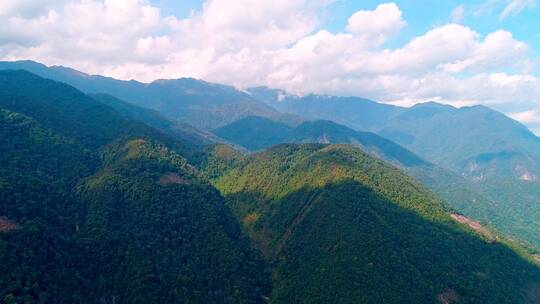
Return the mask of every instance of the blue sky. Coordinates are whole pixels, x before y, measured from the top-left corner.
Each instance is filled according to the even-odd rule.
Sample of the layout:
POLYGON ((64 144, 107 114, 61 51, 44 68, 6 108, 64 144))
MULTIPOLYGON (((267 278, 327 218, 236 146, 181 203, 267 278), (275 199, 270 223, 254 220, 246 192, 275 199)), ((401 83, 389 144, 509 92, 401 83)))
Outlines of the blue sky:
MULTIPOLYGON (((479 32, 485 34, 500 29, 511 31, 517 38, 528 43, 532 46, 532 50, 538 54, 540 47, 540 6, 532 4, 530 8, 524 9, 516 15, 499 20, 500 15, 509 1, 488 1, 484 0, 470 1, 456 1, 440 0, 436 1, 422 0, 411 0, 401 1, 393 1, 400 7, 409 25, 398 38, 393 39, 391 46, 401 46, 413 37, 420 35, 429 29, 441 24, 452 21, 451 14, 459 6, 464 7, 463 24, 469 26, 479 32)), ((351 14, 362 9, 373 9, 384 1, 366 0, 338 0, 324 10, 321 27, 336 32, 343 31, 351 14)), ((170 14, 183 18, 188 17, 192 10, 202 10, 203 0, 152 0, 151 3, 161 8, 165 14, 170 14)))
POLYGON ((32 59, 50 65, 65 65, 90 73, 149 82, 161 78, 193 77, 243 88, 262 85, 282 89, 294 94, 311 93, 360 96, 383 102, 407 106, 426 101, 434 101, 459 106, 483 104, 501 111, 522 122, 540 135, 540 0, 492 0, 452 1, 398 0, 394 1, 312 0, 138 0, 1 0, 0 7, 0 60, 32 59))

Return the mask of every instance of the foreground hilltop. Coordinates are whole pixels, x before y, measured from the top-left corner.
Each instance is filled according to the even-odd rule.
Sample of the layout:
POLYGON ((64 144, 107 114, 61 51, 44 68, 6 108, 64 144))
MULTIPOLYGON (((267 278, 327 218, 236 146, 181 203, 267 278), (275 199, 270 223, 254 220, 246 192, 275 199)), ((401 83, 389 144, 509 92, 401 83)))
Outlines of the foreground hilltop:
MULTIPOLYGON (((272 269, 274 285, 272 297, 273 303, 433 303, 439 301, 445 303, 524 303, 536 301, 533 296, 540 278, 538 268, 522 259, 503 244, 496 242, 487 234, 480 236, 467 226, 454 221, 458 217, 424 187, 398 170, 349 145, 285 144, 251 156, 238 158, 236 164, 215 180, 215 184, 225 196, 231 209, 256 247, 263 252, 272 269)), ((225 163, 231 164, 231 154, 226 154, 225 163)))
POLYGON ((175 302, 208 303, 255 303, 270 292, 270 283, 261 258, 242 234, 239 226, 224 205, 224 199, 187 160, 193 148, 139 122, 126 119, 114 110, 67 85, 44 79, 23 71, 0 71, 0 211, 2 222, 11 224, 0 232, 0 301, 4 303, 171 303, 175 302))

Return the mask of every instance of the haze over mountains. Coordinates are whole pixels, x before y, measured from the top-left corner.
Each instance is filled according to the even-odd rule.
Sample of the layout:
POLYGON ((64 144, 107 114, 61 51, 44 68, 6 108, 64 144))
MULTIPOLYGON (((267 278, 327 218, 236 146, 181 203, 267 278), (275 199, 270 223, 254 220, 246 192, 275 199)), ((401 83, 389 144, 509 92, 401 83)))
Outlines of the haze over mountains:
POLYGON ((1 258, 0 299, 7 303, 34 302, 57 303, 402 303, 536 303, 540 300, 540 270, 537 256, 540 245, 540 139, 516 121, 485 107, 456 108, 428 102, 407 109, 352 97, 310 96, 300 97, 265 88, 241 90, 193 79, 161 80, 148 84, 87 75, 75 70, 26 62, 0 62, 0 171, 0 252, 1 258))

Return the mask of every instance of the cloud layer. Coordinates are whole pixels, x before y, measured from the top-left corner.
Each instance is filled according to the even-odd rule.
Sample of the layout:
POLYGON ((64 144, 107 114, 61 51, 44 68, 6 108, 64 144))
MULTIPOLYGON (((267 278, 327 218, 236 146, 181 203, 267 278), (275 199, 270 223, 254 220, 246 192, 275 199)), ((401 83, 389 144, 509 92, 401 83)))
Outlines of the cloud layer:
MULTIPOLYGON (((458 7, 452 14, 453 23, 438 26, 396 48, 385 47, 387 41, 398 34, 408 24, 396 3, 381 4, 371 9, 354 12, 342 32, 330 32, 320 27, 320 15, 333 0, 281 0, 265 1, 243 0, 207 0, 200 11, 195 11, 186 19, 162 15, 159 9, 146 0, 35 0, 23 1, 5 0, 0 3, 0 58, 4 60, 33 59, 49 64, 68 65, 85 71, 126 79, 149 81, 159 78, 196 77, 243 87, 261 85, 281 88, 300 94, 310 92, 361 96, 383 101, 407 105, 420 101, 433 100, 459 105, 482 103, 509 110, 515 118, 540 129, 540 122, 536 119, 540 92, 540 80, 532 74, 534 66, 529 56, 529 46, 513 37, 512 33, 502 30, 483 35, 468 27, 458 24, 464 17, 463 7, 458 7)), ((534 5, 537 1, 525 0, 509 1, 499 17, 504 19, 534 5)))

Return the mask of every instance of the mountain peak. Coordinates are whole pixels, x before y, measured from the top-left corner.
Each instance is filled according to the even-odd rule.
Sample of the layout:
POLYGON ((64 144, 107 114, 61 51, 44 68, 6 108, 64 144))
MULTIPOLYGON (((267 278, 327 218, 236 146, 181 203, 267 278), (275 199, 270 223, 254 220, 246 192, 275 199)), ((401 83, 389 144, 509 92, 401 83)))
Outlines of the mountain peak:
POLYGON ((454 110, 458 109, 452 106, 451 105, 438 103, 434 101, 428 101, 426 102, 418 103, 412 106, 410 109, 417 108, 428 108, 446 110, 454 110))

